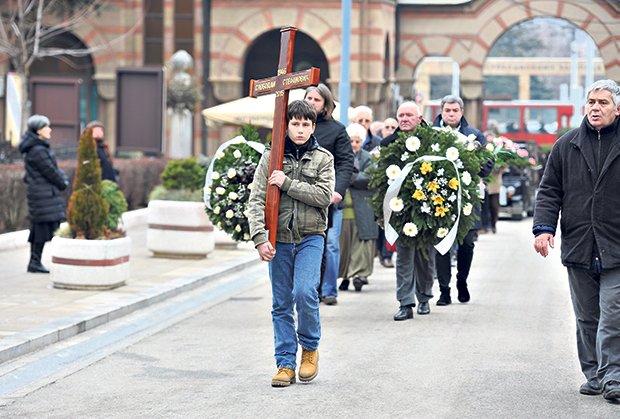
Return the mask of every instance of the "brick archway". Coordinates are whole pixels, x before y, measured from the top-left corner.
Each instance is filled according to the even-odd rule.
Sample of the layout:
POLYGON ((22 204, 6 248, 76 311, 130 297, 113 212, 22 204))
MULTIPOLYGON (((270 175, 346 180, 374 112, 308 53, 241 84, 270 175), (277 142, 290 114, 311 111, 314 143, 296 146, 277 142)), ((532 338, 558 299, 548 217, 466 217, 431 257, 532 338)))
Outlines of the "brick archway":
POLYGON ((524 21, 539 17, 556 17, 567 21, 582 29, 592 37, 602 56, 607 77, 620 82, 620 32, 612 27, 620 20, 620 5, 611 0, 594 0, 586 3, 580 0, 533 0, 518 3, 510 0, 478 0, 464 5, 439 8, 433 6, 404 8, 399 16, 401 28, 398 67, 396 81, 401 84, 401 91, 409 91, 413 82, 413 77, 417 64, 426 56, 445 56, 450 57, 459 64, 461 73, 461 92, 464 99, 471 104, 469 118, 475 120, 482 97, 483 78, 482 73, 484 62, 495 41, 513 26, 524 21))
POLYGON ((235 10, 235 23, 220 26, 214 25, 213 32, 214 42, 221 38, 221 45, 211 54, 212 68, 210 76, 215 92, 215 96, 222 101, 227 101, 243 96, 245 92, 241 91, 246 58, 255 39, 268 32, 291 24, 310 37, 321 47, 327 59, 330 74, 337 74, 340 70, 340 27, 332 25, 325 14, 299 7, 287 9, 287 13, 274 13, 271 9, 249 10, 235 10))

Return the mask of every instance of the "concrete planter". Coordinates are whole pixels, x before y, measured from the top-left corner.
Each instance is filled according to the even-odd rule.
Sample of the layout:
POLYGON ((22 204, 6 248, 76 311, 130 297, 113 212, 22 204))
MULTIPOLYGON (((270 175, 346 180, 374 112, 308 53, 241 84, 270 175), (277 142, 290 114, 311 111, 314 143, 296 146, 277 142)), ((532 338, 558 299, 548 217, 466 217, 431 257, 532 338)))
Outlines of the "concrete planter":
POLYGON ((51 280, 55 288, 86 290, 99 290, 112 289, 124 285, 130 274, 129 262, 131 247, 131 239, 126 237, 110 240, 91 240, 71 239, 59 237, 53 237, 51 244, 52 263, 51 268, 51 280))
POLYGON ((180 258, 191 258, 198 259, 206 257, 208 253, 212 252, 215 246, 215 238, 214 229, 204 209, 204 203, 199 202, 153 200, 149 202, 147 219, 148 223, 147 236, 147 248, 157 257, 180 258))

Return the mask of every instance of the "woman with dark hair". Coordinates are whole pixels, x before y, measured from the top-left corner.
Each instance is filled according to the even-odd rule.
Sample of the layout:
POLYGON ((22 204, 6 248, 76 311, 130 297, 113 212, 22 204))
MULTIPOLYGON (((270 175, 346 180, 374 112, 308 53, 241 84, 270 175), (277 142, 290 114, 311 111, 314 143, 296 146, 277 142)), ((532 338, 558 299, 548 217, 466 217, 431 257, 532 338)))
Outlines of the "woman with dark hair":
POLYGON ((56 160, 48 142, 51 137, 50 119, 42 115, 33 115, 28 119, 26 131, 23 136, 19 145, 19 150, 23 154, 25 169, 25 175, 24 180, 27 184, 27 196, 29 215, 31 226, 28 240, 31 245, 31 255, 27 271, 34 273, 49 273, 48 269, 41 263, 42 254, 45 243, 51 240, 55 231, 60 226, 60 222, 66 219, 65 204, 65 199, 61 191, 65 190, 69 183, 65 174, 58 166, 56 160))
POLYGON ((99 158, 102 175, 102 180, 110 180, 114 182, 118 182, 118 178, 117 173, 113 166, 112 158, 107 145, 104 140, 104 127, 102 122, 98 121, 92 121, 86 125, 86 129, 92 128, 92 133, 93 137, 96 141, 98 158, 99 158))
POLYGON ((317 113, 317 121, 314 135, 321 146, 329 151, 333 155, 336 179, 335 188, 329 208, 329 226, 324 251, 321 283, 319 292, 322 300, 325 304, 332 305, 337 304, 337 297, 338 289, 337 282, 340 256, 339 251, 339 243, 342 221, 342 211, 338 206, 344 197, 352 175, 354 156, 349 137, 343 124, 332 118, 332 113, 335 107, 335 103, 331 92, 327 86, 321 83, 317 86, 307 87, 304 99, 312 105, 317 113))

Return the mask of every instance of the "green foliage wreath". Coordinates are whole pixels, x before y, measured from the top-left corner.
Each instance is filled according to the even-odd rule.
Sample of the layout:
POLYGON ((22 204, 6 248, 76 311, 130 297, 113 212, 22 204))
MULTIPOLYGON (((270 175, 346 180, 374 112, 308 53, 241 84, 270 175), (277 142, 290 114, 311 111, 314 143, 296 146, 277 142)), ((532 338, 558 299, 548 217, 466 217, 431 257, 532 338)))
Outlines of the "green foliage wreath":
POLYGON ((250 235, 246 207, 251 190, 251 186, 256 168, 262 155, 246 141, 242 139, 235 143, 231 144, 222 151, 214 156, 209 186, 209 173, 205 190, 205 197, 206 211, 214 225, 227 233, 236 241, 250 241, 250 235))
POLYGON ((384 199, 389 186, 402 180, 399 192, 387 203, 392 212, 389 221, 390 226, 398 233, 398 242, 408 246, 426 251, 429 247, 438 244, 448 233, 456 223, 459 210, 458 196, 461 196, 460 214, 456 239, 460 244, 479 216, 472 209, 480 203, 479 187, 480 179, 478 175, 482 163, 492 157, 490 151, 480 145, 473 136, 467 137, 455 131, 424 126, 420 126, 412 133, 402 133, 394 142, 380 149, 380 156, 371 172, 371 179, 369 188, 375 191, 371 204, 382 226, 384 218, 384 199), (404 178, 400 175, 405 168, 411 170, 404 178), (447 159, 434 161, 439 158, 447 159))

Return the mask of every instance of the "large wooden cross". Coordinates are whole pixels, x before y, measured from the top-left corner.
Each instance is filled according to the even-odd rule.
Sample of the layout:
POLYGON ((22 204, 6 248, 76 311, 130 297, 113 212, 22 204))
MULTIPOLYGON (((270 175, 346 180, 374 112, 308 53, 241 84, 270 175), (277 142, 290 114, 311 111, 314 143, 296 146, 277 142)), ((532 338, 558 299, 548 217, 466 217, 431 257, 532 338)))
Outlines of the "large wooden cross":
MULTIPOLYGON (((289 90, 299 88, 319 85, 320 69, 313 67, 307 70, 291 73, 292 67, 294 47, 294 41, 297 29, 291 26, 281 28, 281 40, 277 76, 256 80, 250 80, 250 96, 255 97, 267 94, 275 93, 275 108, 273 122, 271 147, 268 178, 274 170, 282 170, 285 138, 287 130, 286 119, 288 106, 289 90)), ((280 189, 274 185, 268 185, 265 210, 265 224, 268 231, 268 238, 271 244, 275 248, 280 196, 280 189)))

